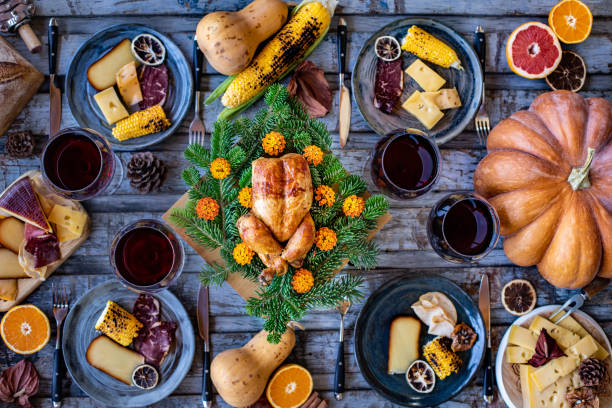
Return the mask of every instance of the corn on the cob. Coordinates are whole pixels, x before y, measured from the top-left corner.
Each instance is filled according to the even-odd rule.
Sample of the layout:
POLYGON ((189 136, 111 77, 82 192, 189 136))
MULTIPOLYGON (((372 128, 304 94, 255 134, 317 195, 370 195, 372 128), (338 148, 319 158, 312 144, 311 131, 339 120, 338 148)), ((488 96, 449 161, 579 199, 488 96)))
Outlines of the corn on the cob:
POLYGON ((118 122, 112 131, 113 136, 118 140, 122 141, 158 132, 167 129, 172 124, 166 117, 162 107, 160 105, 156 105, 144 110, 133 113, 128 117, 118 122))
POLYGON ((438 377, 442 380, 450 375, 459 371, 462 362, 458 355, 451 350, 451 339, 444 337, 437 337, 425 345, 423 349, 423 354, 427 361, 432 367, 438 377))
POLYGON ((234 108, 248 101, 260 93, 273 83, 280 79, 282 75, 304 56, 306 52, 327 30, 330 24, 331 16, 327 9, 319 1, 304 4, 273 39, 266 45, 245 70, 237 74, 225 92, 222 98, 223 105, 229 108, 234 108))
POLYGON ((413 25, 408 31, 404 39, 401 47, 402 49, 415 55, 420 58, 441 66, 445 68, 450 68, 463 69, 456 53, 451 47, 417 26, 413 25))
POLYGON ((114 302, 109 300, 104 310, 95 325, 95 329, 100 331, 116 342, 124 346, 129 346, 132 342, 134 338, 138 336, 139 332, 143 325, 131 314, 114 302))

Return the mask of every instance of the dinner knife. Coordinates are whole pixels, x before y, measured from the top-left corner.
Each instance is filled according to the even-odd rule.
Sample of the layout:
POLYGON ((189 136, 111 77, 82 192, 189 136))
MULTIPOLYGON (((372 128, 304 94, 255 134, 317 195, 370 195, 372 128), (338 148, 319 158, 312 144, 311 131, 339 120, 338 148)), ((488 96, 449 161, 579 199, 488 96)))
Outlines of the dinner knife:
POLYGON ((348 139, 351 119, 351 104, 349 91, 344 82, 345 77, 346 63, 347 26, 345 20, 341 17, 338 24, 337 31, 338 64, 339 74, 339 130, 340 146, 344 147, 348 139))
POLYGON ((479 292, 479 307, 484 323, 486 334, 486 339, 487 345, 485 353, 484 366, 484 377, 483 394, 485 402, 489 404, 493 402, 494 390, 493 364, 492 357, 491 337, 490 314, 490 303, 489 280, 487 274, 483 274, 481 281, 479 292))
POLYGON ((48 33, 49 65, 49 84, 50 106, 49 104, 50 117, 49 136, 52 137, 59 131, 61 119, 61 92, 56 83, 57 64, 58 34, 58 26, 55 18, 51 18, 49 22, 48 33))
POLYGON ((202 395, 201 400, 204 408, 208 408, 212 407, 212 386, 210 376, 210 353, 209 330, 209 292, 207 286, 201 286, 198 297, 197 306, 197 316, 199 332, 200 336, 204 342, 203 347, 203 367, 202 390, 202 395))

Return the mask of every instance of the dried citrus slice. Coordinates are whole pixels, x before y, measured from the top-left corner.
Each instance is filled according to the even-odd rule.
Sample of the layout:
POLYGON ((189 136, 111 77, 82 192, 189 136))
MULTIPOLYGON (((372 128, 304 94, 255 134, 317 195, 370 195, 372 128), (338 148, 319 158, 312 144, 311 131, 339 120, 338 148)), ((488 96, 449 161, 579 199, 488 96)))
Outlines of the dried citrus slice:
POLYGON ((396 38, 389 36, 381 36, 376 39, 375 44, 375 52, 377 56, 384 61, 390 62, 395 60, 399 58, 401 54, 401 50, 400 45, 396 38))
POLYGON ((132 374, 132 381, 134 385, 141 389, 151 389, 157 386, 159 379, 159 374, 157 370, 152 366, 148 364, 143 364, 135 368, 132 374))
POLYGON ((585 63, 581 56, 574 51, 564 50, 562 56, 562 60, 556 69, 549 75, 545 79, 548 85, 554 90, 568 90, 574 92, 579 91, 584 85, 587 71, 585 63))
POLYGON ((568 44, 579 43, 584 41, 590 34, 593 22, 593 16, 588 6, 579 0, 562 0, 553 7, 549 14, 549 25, 561 41, 568 44))
POLYGON ((434 372, 430 365, 426 362, 422 360, 415 360, 408 369, 406 373, 406 379, 411 388, 420 393, 430 393, 434 389, 436 380, 434 372))
POLYGON ((154 66, 162 64, 166 55, 166 50, 162 42, 156 37, 150 34, 144 33, 135 37, 132 41, 131 46, 133 54, 139 62, 145 65, 154 66))
POLYGON ((46 315, 36 306, 30 304, 16 306, 12 308, 4 315, 0 324, 0 334, 7 347, 19 354, 32 354, 42 349, 49 341, 51 329, 49 321, 46 315))
POLYGON ((543 78, 547 76, 556 69, 561 60, 562 54, 560 43, 551 28, 544 24, 539 22, 529 22, 519 26, 518 28, 514 30, 508 39, 506 49, 507 62, 514 73, 527 78, 543 78))
POLYGON ((275 408, 296 408, 301 406, 308 398, 312 392, 313 388, 313 381, 310 373, 302 366, 295 364, 290 364, 281 367, 273 376, 268 385, 266 391, 266 396, 270 404, 275 408))
POLYGON ((503 287, 501 295, 504 308, 510 313, 517 316, 521 316, 526 314, 533 310, 536 304, 537 298, 535 289, 531 283, 524 279, 516 279, 509 282, 503 287))

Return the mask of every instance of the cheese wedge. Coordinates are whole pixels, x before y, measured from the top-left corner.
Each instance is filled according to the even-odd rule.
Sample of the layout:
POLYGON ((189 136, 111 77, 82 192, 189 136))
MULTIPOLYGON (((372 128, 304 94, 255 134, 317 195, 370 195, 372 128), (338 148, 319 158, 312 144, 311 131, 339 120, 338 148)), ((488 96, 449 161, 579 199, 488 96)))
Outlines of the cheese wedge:
POLYGON ((395 318, 391 323, 389 337, 388 374, 405 374, 411 363, 419 358, 419 339, 421 327, 421 322, 413 317, 407 316, 401 316, 395 318))
POLYGON ((24 239, 25 224, 21 221, 13 217, 9 217, 4 219, 0 221, 0 244, 5 247, 9 249, 15 253, 18 253, 22 242, 24 239))
POLYGON ((130 62, 135 62, 136 60, 131 51, 131 41, 126 38, 120 42, 99 59, 90 66, 87 71, 87 77, 89 82, 96 90, 100 91, 106 89, 115 85, 117 72, 124 66, 130 62))
POLYGON ((537 336, 531 331, 523 327, 517 325, 513 325, 510 330, 509 339, 509 343, 515 345, 520 346, 532 352, 535 352, 537 341, 537 336))
POLYGON ((66 228, 71 232, 79 237, 80 237, 85 227, 85 223, 87 222, 87 215, 83 212, 73 210, 68 207, 56 204, 53 208, 49 216, 49 221, 59 226, 66 228))
POLYGON ((546 329, 548 334, 556 341, 561 348, 566 349, 577 343, 581 339, 578 335, 573 333, 569 330, 556 325, 545 318, 541 316, 536 316, 529 328, 533 332, 538 336, 539 336, 542 329, 546 329))
POLYGON ((506 349, 506 361, 511 364, 526 364, 530 360, 534 353, 534 352, 525 348, 518 346, 508 346, 506 349))
POLYGON ((133 60, 121 68, 117 73, 117 86, 123 100, 127 106, 132 106, 142 101, 143 99, 140 85, 136 69, 136 64, 133 60))
POLYGON ((440 109, 432 103, 422 98, 422 93, 419 91, 415 91, 402 105, 403 108, 414 116, 428 129, 432 129, 435 125, 444 115, 440 109))
POLYGON ((0 248, 0 279, 15 278, 28 278, 29 276, 20 265, 17 254, 6 248, 0 248))
MULTIPOLYGON (((568 316, 557 325, 567 329, 578 335, 582 338, 588 336, 589 334, 587 330, 571 316, 568 316)), ((609 351, 605 348, 597 341, 598 348, 597 352, 593 356, 593 357, 603 361, 610 355, 609 351)), ((562 314, 558 314, 553 321, 554 323, 561 318, 562 314)))
POLYGON ((86 353, 86 359, 90 365, 102 371, 120 381, 128 385, 132 385, 132 373, 138 366, 144 364, 145 360, 143 356, 132 350, 121 346, 105 336, 99 336, 92 341, 89 346, 86 353))
POLYGON ((439 90, 443 86, 446 81, 432 69, 419 59, 416 59, 405 71, 410 77, 414 79, 421 88, 428 92, 434 92, 439 90))
POLYGON ((111 125, 129 116, 129 114, 121 102, 115 91, 114 87, 110 87, 102 91, 93 96, 97 104, 109 125, 111 125))
POLYGON ((456 108, 462 106, 460 98, 458 92, 455 87, 451 89, 441 89, 435 92, 423 92, 422 95, 425 100, 437 106, 441 110, 451 109, 456 108))
MULTIPOLYGON (((559 379, 540 392, 528 376, 527 379, 528 383, 527 388, 527 395, 523 394, 523 408, 569 408, 569 405, 565 398, 566 393, 573 389, 578 388, 582 385, 577 371, 576 371, 559 379)), ((530 376, 534 370, 531 366, 525 365, 521 367, 521 385, 523 382, 524 371, 530 376)))

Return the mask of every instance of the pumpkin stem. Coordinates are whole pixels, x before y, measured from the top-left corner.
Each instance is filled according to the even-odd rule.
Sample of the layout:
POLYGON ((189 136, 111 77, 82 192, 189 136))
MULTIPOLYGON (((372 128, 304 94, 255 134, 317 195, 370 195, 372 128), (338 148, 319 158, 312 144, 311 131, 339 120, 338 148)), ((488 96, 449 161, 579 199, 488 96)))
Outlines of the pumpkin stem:
POLYGON ((581 167, 577 168, 573 168, 567 180, 571 186, 574 191, 588 188, 592 187, 589 178, 589 171, 594 157, 595 149, 589 147, 587 153, 587 158, 585 164, 581 167))

